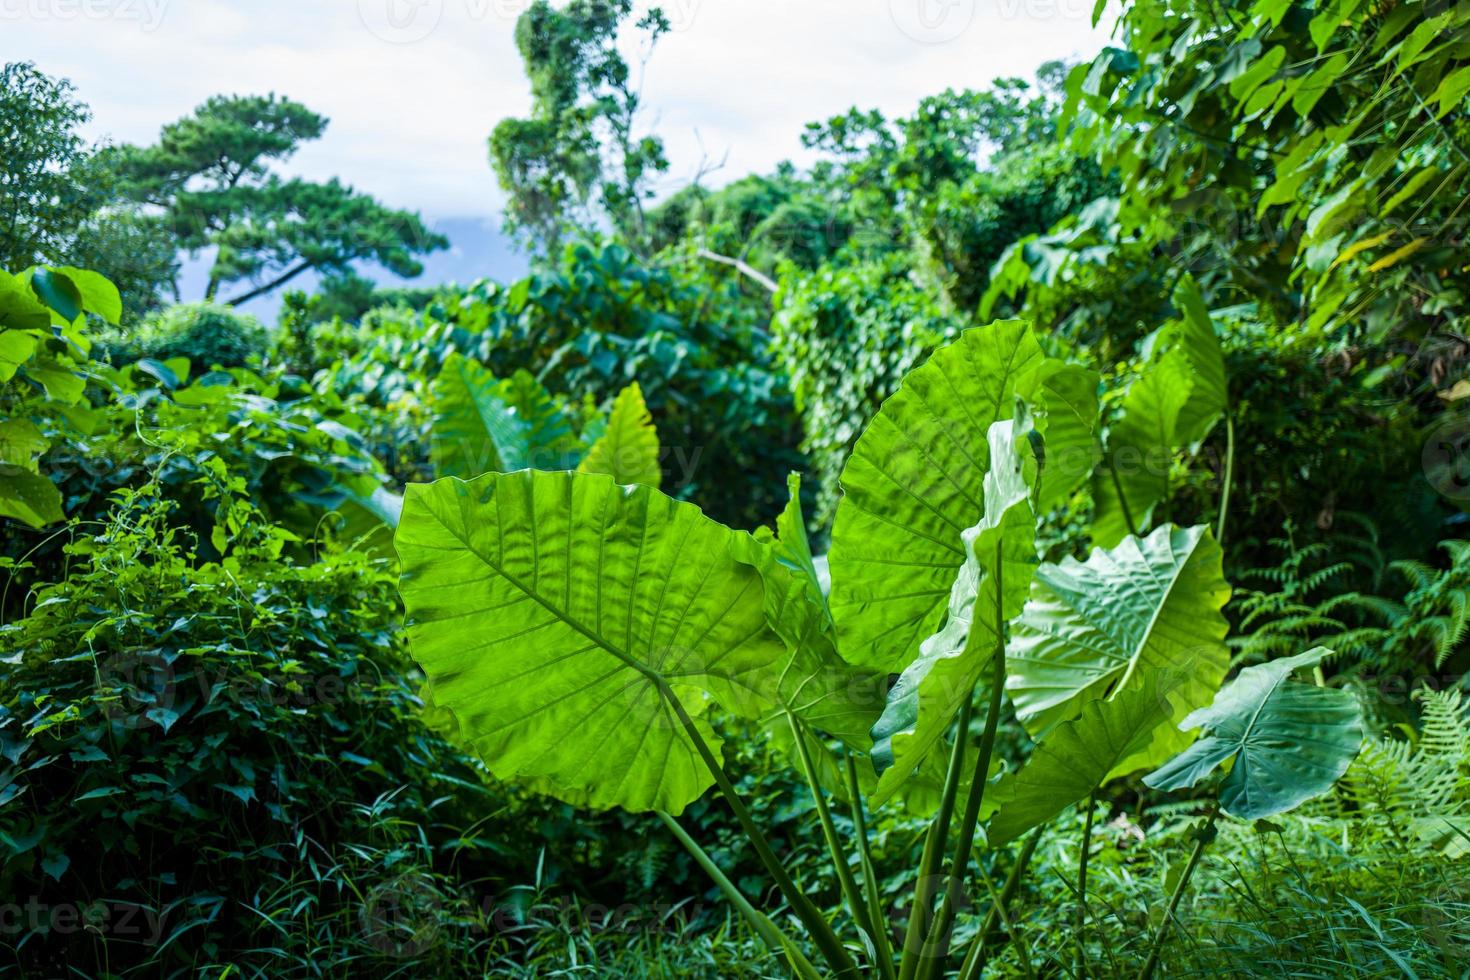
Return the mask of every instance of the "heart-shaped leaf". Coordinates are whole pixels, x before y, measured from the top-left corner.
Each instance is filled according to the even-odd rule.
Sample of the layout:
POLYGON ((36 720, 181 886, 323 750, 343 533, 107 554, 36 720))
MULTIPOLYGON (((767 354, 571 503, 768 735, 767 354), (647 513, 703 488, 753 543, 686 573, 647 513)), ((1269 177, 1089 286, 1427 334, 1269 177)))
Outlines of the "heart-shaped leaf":
POLYGON ((1017 446, 1015 420, 993 424, 989 436, 990 469, 984 480, 985 512, 980 522, 961 535, 968 556, 953 584, 947 618, 943 628, 924 642, 916 659, 905 669, 889 695, 887 706, 872 733, 874 762, 882 775, 872 800, 878 804, 890 797, 913 771, 942 744, 944 734, 983 676, 993 676, 996 655, 1005 642, 1005 625, 1022 610, 1036 565, 1035 518, 1029 498, 1031 488, 1025 470, 1036 471, 1024 440, 1017 446))
POLYGON ((1183 730, 1204 729, 1206 735, 1143 780, 1155 789, 1172 790, 1193 787, 1226 760, 1235 760, 1220 787, 1219 798, 1222 810, 1241 819, 1259 819, 1283 813, 1328 790, 1344 774, 1362 746, 1364 731, 1361 705, 1351 692, 1290 680, 1295 671, 1314 666, 1333 651, 1319 647, 1303 654, 1244 669, 1208 706, 1192 712, 1178 725, 1183 730))
MULTIPOLYGON (((1180 530, 1165 525, 1144 539, 1130 537, 1111 550, 1095 549, 1085 563, 1069 558, 1058 564, 1043 565, 1035 574, 1028 603, 1014 627, 1007 653, 1009 673, 1007 687, 1019 719, 1034 736, 1043 737, 1049 728, 1080 715, 1087 703, 1102 698, 1115 699, 1146 682, 1168 693, 1170 722, 1209 702, 1229 667, 1224 637, 1229 627, 1221 611, 1231 594, 1221 572, 1222 551, 1204 526, 1180 530)), ((1169 725, 1161 725, 1147 748, 1121 759, 1112 775, 1158 764, 1182 749, 1190 739, 1169 725)))
POLYGON ((837 509, 830 553, 833 615, 838 627, 841 652, 851 663, 894 672, 903 670, 917 654, 921 642, 937 630, 947 607, 955 576, 967 558, 962 534, 984 514, 983 479, 990 468, 989 429, 996 422, 1014 417, 1017 400, 1034 396, 1044 356, 1028 324, 1021 321, 999 321, 967 332, 909 374, 861 435, 840 479, 845 494, 837 509))
POLYGON ((718 753, 718 739, 701 717, 711 696, 741 717, 762 718, 774 704, 775 670, 787 651, 766 625, 761 582, 755 570, 731 557, 736 533, 649 487, 618 487, 607 475, 529 471, 409 486, 395 543, 403 569, 402 586, 412 653, 429 678, 436 707, 452 714, 460 739, 478 753, 496 777, 523 782, 578 805, 678 812, 713 782, 688 728, 718 753), (679 716, 675 700, 690 716, 687 725, 679 716))

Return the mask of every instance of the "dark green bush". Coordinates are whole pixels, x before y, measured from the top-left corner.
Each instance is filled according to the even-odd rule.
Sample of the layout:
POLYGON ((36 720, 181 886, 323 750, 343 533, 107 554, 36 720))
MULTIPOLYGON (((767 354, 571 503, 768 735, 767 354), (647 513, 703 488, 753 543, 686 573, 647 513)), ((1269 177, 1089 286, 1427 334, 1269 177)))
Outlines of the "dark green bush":
POLYGON ((145 318, 134 333, 124 338, 110 341, 107 348, 114 363, 123 364, 146 358, 165 360, 180 357, 187 358, 194 369, 201 372, 216 367, 242 367, 264 357, 269 348, 269 333, 253 316, 236 311, 233 307, 217 303, 201 302, 174 305, 145 318))

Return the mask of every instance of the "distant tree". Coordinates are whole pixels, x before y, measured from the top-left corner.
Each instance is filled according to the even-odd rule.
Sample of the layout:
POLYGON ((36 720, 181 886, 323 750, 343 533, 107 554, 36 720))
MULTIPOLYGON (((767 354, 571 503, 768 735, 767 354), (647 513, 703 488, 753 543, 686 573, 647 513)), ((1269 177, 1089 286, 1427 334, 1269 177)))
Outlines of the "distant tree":
POLYGON ((276 289, 308 271, 343 275, 359 261, 375 262, 402 276, 417 276, 423 269, 415 257, 447 246, 447 239, 430 231, 416 214, 390 208, 334 179, 324 183, 282 178, 270 166, 290 158, 303 142, 321 137, 328 120, 296 102, 271 96, 214 96, 185 118, 164 127, 158 143, 149 147, 119 146, 106 156, 121 181, 122 194, 140 204, 159 209, 181 248, 195 254, 212 247, 217 249, 204 298, 213 301, 227 283, 244 282, 244 289, 225 301, 238 304, 276 289))
MULTIPOLYGON (((635 251, 646 251, 648 239, 644 208, 652 193, 651 179, 669 169, 660 138, 634 133, 641 100, 627 61, 616 46, 620 25, 632 13, 633 0, 573 0, 558 10, 544 0, 536 0, 517 20, 515 38, 532 85, 533 106, 530 118, 502 120, 490 137, 490 154, 501 186, 509 195, 506 228, 523 239, 541 258, 554 259, 568 233, 605 221, 635 251)), ((645 57, 670 24, 660 9, 654 7, 635 24, 646 35, 645 57)))
POLYGON ((74 89, 68 81, 50 78, 30 63, 9 63, 0 70, 0 268, 18 270, 40 262, 57 261, 78 226, 104 199, 86 180, 90 149, 77 130, 91 118, 87 107, 73 97, 74 89))
POLYGON ((114 177, 100 154, 82 138, 78 129, 90 119, 89 109, 75 98, 71 83, 45 75, 29 63, 11 63, 0 70, 0 268, 19 270, 34 264, 72 265, 101 272, 119 288, 129 318, 156 307, 161 293, 172 290, 178 273, 177 248, 160 218, 129 205, 115 203, 114 177))

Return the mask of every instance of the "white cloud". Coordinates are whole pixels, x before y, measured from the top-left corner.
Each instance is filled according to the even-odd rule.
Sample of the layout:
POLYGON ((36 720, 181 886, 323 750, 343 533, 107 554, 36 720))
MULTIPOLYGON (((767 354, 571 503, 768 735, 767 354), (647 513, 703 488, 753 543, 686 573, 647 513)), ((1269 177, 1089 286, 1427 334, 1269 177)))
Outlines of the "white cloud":
MULTIPOLYGON (((395 206, 419 209, 432 218, 493 215, 501 198, 486 156, 486 138, 497 120, 527 111, 530 94, 512 38, 520 0, 0 0, 0 60, 34 60, 43 71, 71 78, 96 115, 88 135, 132 142, 151 141, 161 124, 179 117, 214 93, 282 92, 332 119, 325 139, 304 148, 288 170, 315 178, 337 176, 395 206)), ((668 143, 675 175, 688 176, 704 154, 729 157, 718 179, 731 179, 800 155, 802 125, 858 105, 903 114, 922 96, 950 87, 981 87, 999 75, 1029 75, 1046 59, 1090 55, 1104 40, 1089 24, 1089 0, 664 0, 675 31, 661 42, 646 73, 644 96, 649 118, 668 143)))

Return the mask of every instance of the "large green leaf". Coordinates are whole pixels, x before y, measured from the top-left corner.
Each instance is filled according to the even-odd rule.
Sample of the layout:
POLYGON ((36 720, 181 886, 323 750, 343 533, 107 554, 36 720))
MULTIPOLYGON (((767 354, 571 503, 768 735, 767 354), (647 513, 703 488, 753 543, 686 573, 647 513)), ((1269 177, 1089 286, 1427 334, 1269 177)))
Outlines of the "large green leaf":
MULTIPOLYGON (((766 721, 766 735, 775 746, 795 758, 796 746, 785 713, 790 712, 815 731, 837 738, 853 750, 866 753, 870 745, 868 733, 883 707, 887 676, 850 666, 838 656, 832 622, 820 585, 800 509, 800 477, 793 473, 787 481, 791 496, 777 520, 776 533, 761 527, 754 537, 740 534, 731 539, 732 552, 738 561, 754 567, 762 579, 767 622, 786 645, 787 653, 777 668, 776 711, 766 721)), ((810 739, 819 780, 831 790, 845 796, 842 762, 821 740, 810 739)))
POLYGON ((775 665, 783 660, 785 647, 767 627, 758 573, 731 557, 736 533, 649 487, 618 487, 607 475, 525 471, 409 487, 396 540, 412 653, 432 683, 435 705, 453 715, 461 737, 499 778, 521 781, 577 804, 680 811, 713 781, 663 690, 671 688, 715 752, 719 741, 702 718, 711 696, 742 717, 762 717, 774 704, 775 665))
POLYGON ((1179 724, 1182 730, 1205 729, 1206 735, 1143 780, 1155 789, 1172 790, 1195 786, 1222 763, 1234 760, 1220 787, 1219 798, 1223 811, 1243 819, 1260 819, 1284 812, 1329 789, 1346 771, 1362 745, 1364 734, 1361 704, 1351 692, 1291 681, 1293 672, 1316 665, 1332 651, 1319 647, 1303 654, 1244 669, 1208 706, 1192 712, 1179 724))
POLYGON ((1153 340, 1150 362, 1142 376, 1131 385, 1123 399, 1121 416, 1108 433, 1106 463, 1095 473, 1093 489, 1096 507, 1092 531, 1094 544, 1110 548, 1130 533, 1129 521, 1140 534, 1152 526, 1154 509, 1170 495, 1170 470, 1176 453, 1202 441, 1227 408, 1225 368, 1218 337, 1194 280, 1184 277, 1173 297, 1183 316, 1161 329, 1153 340))
POLYGON ((578 471, 611 475, 618 484, 642 484, 657 488, 662 480, 659 462, 660 446, 654 425, 638 384, 634 382, 622 390, 615 399, 604 430, 578 466, 578 471))
POLYGON ((0 517, 12 517, 34 528, 40 528, 64 519, 61 494, 50 479, 24 466, 2 463, 0 467, 0 517))
POLYGON ((1101 455, 1097 439, 1099 374, 1082 366, 1049 359, 1041 367, 1033 423, 1044 441, 1044 464, 1040 469, 1036 498, 1037 510, 1043 514, 1064 503, 1076 489, 1086 483, 1101 455))
POLYGON ((986 830, 992 845, 1001 846, 1051 819, 1066 807, 1085 798, 1110 777, 1126 759, 1135 758, 1146 749, 1158 727, 1169 720, 1171 705, 1151 681, 1147 679, 1115 699, 1089 701, 1078 718, 1064 722, 1048 733, 1019 772, 1006 775, 985 802, 987 810, 996 811, 986 830))
POLYGON ((454 352, 446 360, 432 387, 434 417, 431 459, 436 475, 469 478, 487 472, 519 469, 529 441, 527 426, 504 399, 502 383, 485 366, 454 352))
MULTIPOLYGON (((1019 719, 1034 736, 1079 715, 1091 700, 1116 698, 1147 683, 1167 693, 1172 723, 1213 697, 1229 665, 1224 639, 1228 627, 1221 610, 1231 595, 1221 570, 1222 552, 1206 528, 1179 529, 1165 526, 1143 539, 1131 537, 1112 550, 1095 549, 1085 563, 1070 559, 1040 567, 1032 583, 1030 599, 1014 628, 1008 650, 1008 689, 1019 719)), ((1148 747, 1121 760, 1112 775, 1160 763, 1187 745, 1189 738, 1168 725, 1160 725, 1148 747)))
POLYGON ((1182 409, 1176 425, 1184 446, 1193 446, 1203 440, 1228 407, 1227 381, 1223 354, 1215 328, 1200 290, 1191 276, 1184 276, 1173 293, 1174 304, 1181 311, 1181 319, 1166 326, 1156 342, 1166 351, 1177 351, 1189 368, 1192 385, 1191 396, 1182 409))
POLYGON ((479 363, 456 353, 449 355, 432 386, 434 418, 431 458, 437 476, 473 477, 486 472, 505 472, 528 468, 556 470, 574 468, 582 452, 565 412, 529 372, 519 371, 509 379, 498 379, 479 363))
POLYGON ((859 439, 840 479, 845 494, 837 509, 830 553, 832 580, 831 604, 843 656, 855 664, 896 672, 911 663, 922 641, 936 631, 946 610, 954 579, 966 558, 962 534, 984 514, 983 479, 990 466, 987 435, 993 423, 1013 417, 1018 398, 1033 397, 1044 356, 1029 326, 1022 321, 1001 321, 966 332, 905 377, 897 393, 887 400, 859 439))
POLYGON ((945 626, 922 644, 917 658, 905 669, 889 695, 886 708, 872 732, 874 762, 882 774, 873 801, 879 804, 891 796, 918 765, 934 754, 948 728, 983 676, 993 674, 996 654, 1005 642, 1005 624, 1022 610, 1036 565, 1035 518, 1029 499, 1031 487, 1024 470, 1035 467, 1024 442, 1018 447, 1015 420, 994 423, 989 432, 990 469, 984 480, 985 511, 979 522, 961 536, 968 556, 953 584, 945 626))

